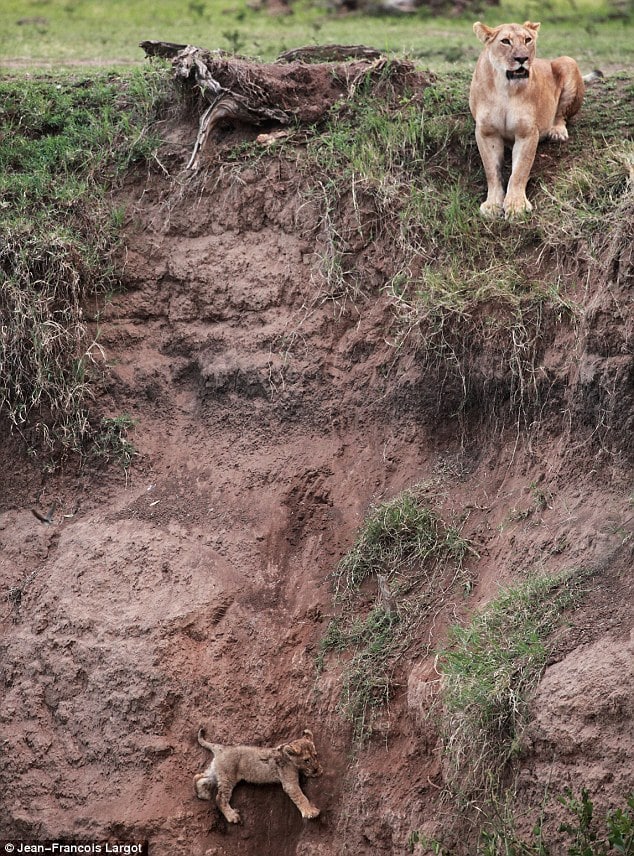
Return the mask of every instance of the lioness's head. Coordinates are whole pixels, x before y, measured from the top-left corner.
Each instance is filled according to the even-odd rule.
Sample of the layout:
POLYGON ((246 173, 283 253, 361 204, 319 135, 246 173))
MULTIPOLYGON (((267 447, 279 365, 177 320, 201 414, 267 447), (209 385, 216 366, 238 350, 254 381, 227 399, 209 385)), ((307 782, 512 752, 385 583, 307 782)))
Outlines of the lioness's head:
POLYGON ((281 745, 278 749, 280 753, 280 759, 284 764, 289 762, 307 777, 316 777, 322 774, 323 770, 318 760, 315 746, 313 740, 313 736, 311 731, 307 729, 302 732, 302 737, 289 743, 281 745))
POLYGON ((479 40, 483 42, 493 65, 505 75, 508 80, 514 82, 527 80, 530 75, 530 67, 535 57, 537 37, 540 23, 526 22, 522 25, 514 24, 505 24, 491 28, 477 21, 472 27, 479 40))

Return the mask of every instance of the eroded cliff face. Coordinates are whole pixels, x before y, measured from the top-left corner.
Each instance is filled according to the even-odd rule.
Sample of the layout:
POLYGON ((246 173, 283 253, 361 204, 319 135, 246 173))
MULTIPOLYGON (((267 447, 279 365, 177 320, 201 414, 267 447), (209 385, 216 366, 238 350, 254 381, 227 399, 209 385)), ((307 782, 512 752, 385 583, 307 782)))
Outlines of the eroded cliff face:
MULTIPOLYGON (((391 250, 377 240, 357 250, 370 295, 356 306, 327 299, 320 290, 321 216, 290 161, 272 156, 247 169, 210 164, 203 176, 180 184, 160 175, 130 183, 126 192, 125 290, 100 310, 98 324, 105 360, 98 405, 105 415, 129 414, 137 423, 131 438, 139 454, 129 473, 93 464, 46 474, 8 436, 0 452, 0 585, 7 592, 1 630, 3 700, 0 715, 3 792, 0 837, 149 839, 152 854, 318 856, 404 853, 412 830, 438 834, 444 823, 437 804, 443 777, 432 705, 438 686, 433 655, 448 622, 486 601, 504 584, 534 569, 593 568, 587 596, 561 633, 558 661, 549 664, 539 689, 519 783, 521 797, 539 810, 546 782, 552 793, 579 781, 595 788, 598 805, 618 804, 632 787, 632 600, 631 559, 632 363, 625 300, 632 276, 631 244, 618 243, 619 265, 592 272, 596 289, 570 360, 570 329, 559 328, 545 357, 565 381, 565 419, 552 408, 530 442, 512 426, 483 427, 475 411, 459 421, 415 353, 396 352, 391 344, 392 309, 380 286, 391 250), (318 675, 315 658, 333 608, 330 578, 371 503, 420 482, 433 482, 439 508, 448 519, 460 519, 478 554, 468 561, 472 590, 451 595, 433 626, 423 627, 395 672, 393 698, 365 748, 353 749, 350 727, 339 712, 341 665, 334 660, 318 675), (244 819, 239 828, 226 825, 213 804, 196 800, 191 779, 210 759, 195 742, 200 723, 214 741, 273 744, 312 728, 326 773, 305 788, 322 812, 318 821, 304 821, 281 788, 240 786, 232 799, 244 819), (57 503, 49 526, 31 513, 57 503), (610 415, 609 430, 596 443, 600 412, 610 415), (536 507, 531 488, 541 484, 547 501, 536 507)), ((172 152, 181 156, 188 138, 172 133, 172 152)), ((367 586, 368 610, 377 599, 376 587, 367 586)))

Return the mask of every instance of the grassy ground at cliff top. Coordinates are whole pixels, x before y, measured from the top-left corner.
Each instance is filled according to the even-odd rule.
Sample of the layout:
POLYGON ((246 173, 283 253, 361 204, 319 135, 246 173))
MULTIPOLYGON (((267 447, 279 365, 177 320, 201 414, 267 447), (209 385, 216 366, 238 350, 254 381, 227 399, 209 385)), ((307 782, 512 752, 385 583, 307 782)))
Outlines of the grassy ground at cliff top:
POLYGON ((528 0, 503 0, 500 6, 476 13, 469 11, 463 17, 432 18, 423 10, 408 15, 386 16, 356 14, 336 15, 324 4, 295 2, 292 15, 275 16, 239 0, 190 0, 181 4, 170 0, 111 0, 102 3, 91 0, 3 0, 0 15, 0 71, 85 64, 117 66, 143 62, 144 54, 137 44, 143 39, 158 39, 223 49, 271 60, 284 50, 306 44, 323 43, 365 43, 390 53, 405 54, 436 71, 473 64, 480 47, 470 28, 478 16, 493 24, 508 20, 541 20, 543 27, 540 42, 542 55, 573 54, 585 70, 603 64, 615 68, 634 64, 632 3, 628 0, 554 0, 545 4, 528 0))

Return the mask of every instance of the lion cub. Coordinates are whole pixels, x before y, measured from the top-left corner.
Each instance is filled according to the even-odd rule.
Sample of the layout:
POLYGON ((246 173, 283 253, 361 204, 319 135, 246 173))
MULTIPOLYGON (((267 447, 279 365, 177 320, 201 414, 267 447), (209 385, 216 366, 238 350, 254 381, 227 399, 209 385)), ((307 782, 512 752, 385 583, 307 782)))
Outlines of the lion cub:
POLYGON ((299 773, 312 777, 321 775, 322 769, 318 761, 312 733, 306 729, 300 738, 273 748, 262 748, 251 746, 228 746, 208 742, 205 738, 205 730, 201 727, 198 733, 198 743, 213 753, 215 757, 204 772, 194 776, 194 783, 197 796, 201 799, 211 799, 211 788, 217 786, 216 802, 221 812, 229 823, 240 823, 240 814, 229 805, 234 786, 241 781, 257 784, 279 783, 300 811, 303 818, 316 818, 320 812, 305 796, 299 785, 299 773))
POLYGON ((476 65, 470 89, 469 105, 476 124, 476 140, 487 178, 488 194, 480 209, 484 216, 509 218, 533 210, 525 192, 539 141, 545 139, 564 141, 569 138, 565 122, 579 111, 584 95, 584 81, 575 60, 566 56, 551 61, 536 58, 536 43, 540 23, 504 24, 492 29, 477 21, 473 26, 474 32, 484 46, 476 65), (502 169, 505 144, 512 147, 512 172, 505 192, 502 181, 502 169))

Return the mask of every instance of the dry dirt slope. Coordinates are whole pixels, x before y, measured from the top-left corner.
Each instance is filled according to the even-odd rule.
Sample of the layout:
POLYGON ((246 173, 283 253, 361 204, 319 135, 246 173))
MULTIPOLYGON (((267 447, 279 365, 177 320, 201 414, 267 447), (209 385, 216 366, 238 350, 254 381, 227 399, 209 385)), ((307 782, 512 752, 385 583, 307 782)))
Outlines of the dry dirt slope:
MULTIPOLYGON (((514 431, 483 432, 459 425, 450 406, 438 410, 433 383, 415 354, 397 356, 388 342, 392 313, 386 297, 377 290, 357 311, 315 299, 322 234, 318 210, 304 197, 290 163, 273 158, 238 173, 211 164, 204 178, 184 187, 159 176, 127 188, 125 291, 104 307, 97 326, 108 365, 98 400, 104 413, 133 415, 138 457, 128 477, 113 468, 43 473, 3 432, 0 503, 0 581, 7 598, 2 614, 1 836, 149 839, 152 854, 324 856, 406 852, 411 830, 441 831, 437 797, 442 780, 435 729, 427 714, 437 684, 431 651, 449 614, 463 615, 518 575, 575 566, 596 570, 591 595, 574 615, 539 690, 519 784, 521 804, 540 806, 546 786, 558 793, 568 783, 588 785, 600 806, 621 803, 634 784, 631 494, 631 356, 627 355, 629 324, 611 308, 624 305, 633 279, 629 241, 608 273, 596 271, 580 347, 567 366, 568 330, 550 344, 549 360, 564 367, 572 426, 551 413, 530 444, 514 431), (333 607, 329 575, 347 548, 370 503, 421 482, 431 483, 444 516, 461 520, 479 555, 469 563, 473 592, 457 594, 435 627, 425 628, 396 673, 393 700, 366 749, 353 753, 349 727, 339 715, 340 669, 334 662, 317 678, 314 657, 333 607), (306 790, 323 811, 319 820, 306 822, 277 788, 238 788, 234 800, 245 822, 228 829, 211 805, 195 800, 191 778, 208 759, 194 740, 200 722, 217 741, 273 743, 310 726, 327 772, 306 790), (609 388, 621 408, 602 444, 593 442, 609 388), (30 511, 56 501, 53 524, 40 524, 30 511), (536 509, 532 485, 540 485, 548 502, 536 509)), ((375 251, 374 285, 384 276, 375 251)))

